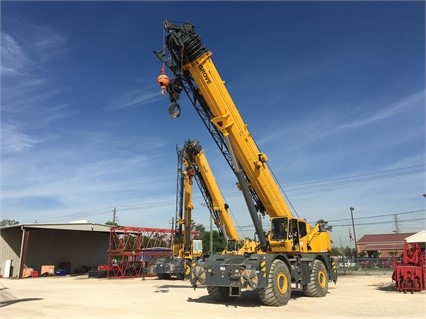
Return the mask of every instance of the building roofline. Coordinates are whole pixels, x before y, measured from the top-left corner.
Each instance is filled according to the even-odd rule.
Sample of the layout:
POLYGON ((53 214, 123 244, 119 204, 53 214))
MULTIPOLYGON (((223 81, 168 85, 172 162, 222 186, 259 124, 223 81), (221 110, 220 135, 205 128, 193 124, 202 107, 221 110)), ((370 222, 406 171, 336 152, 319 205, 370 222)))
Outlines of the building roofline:
POLYGON ((21 224, 11 225, 0 227, 0 231, 3 230, 18 228, 37 229, 50 229, 65 230, 88 231, 98 231, 103 232, 101 231, 109 232, 112 226, 110 225, 87 222, 77 223, 69 222, 71 223, 25 223, 21 224))

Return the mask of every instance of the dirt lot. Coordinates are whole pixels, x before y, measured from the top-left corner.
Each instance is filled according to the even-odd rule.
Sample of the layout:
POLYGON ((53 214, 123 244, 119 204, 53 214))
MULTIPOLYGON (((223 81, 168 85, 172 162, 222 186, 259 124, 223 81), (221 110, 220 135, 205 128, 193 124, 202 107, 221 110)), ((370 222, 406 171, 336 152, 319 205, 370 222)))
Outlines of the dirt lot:
POLYGON ((127 318, 131 317, 146 318, 282 318, 289 316, 293 318, 416 318, 425 318, 426 291, 412 294, 396 292, 390 274, 380 274, 340 276, 337 285, 330 284, 328 296, 321 298, 308 298, 297 291, 293 291, 291 300, 286 306, 278 308, 262 305, 254 292, 245 292, 237 301, 226 303, 217 303, 212 301, 203 286, 194 290, 188 281, 173 280, 165 281, 154 278, 120 279, 97 279, 86 276, 15 279, 0 279, 0 294, 1 298, 0 319, 35 318, 127 318))

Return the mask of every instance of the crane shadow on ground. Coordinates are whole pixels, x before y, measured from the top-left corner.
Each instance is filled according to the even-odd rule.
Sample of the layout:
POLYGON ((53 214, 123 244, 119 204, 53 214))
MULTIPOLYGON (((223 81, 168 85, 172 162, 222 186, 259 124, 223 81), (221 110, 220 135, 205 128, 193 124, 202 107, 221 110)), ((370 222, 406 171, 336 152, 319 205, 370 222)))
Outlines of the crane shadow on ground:
MULTIPOLYGON (((219 302, 214 300, 206 291, 206 294, 198 298, 188 298, 187 301, 189 302, 209 304, 221 304, 226 307, 230 308, 247 307, 251 308, 262 307, 270 307, 263 304, 260 300, 258 296, 256 291, 244 291, 239 297, 234 300, 230 301, 219 302)), ((304 297, 304 292, 297 290, 293 290, 291 295, 290 302, 301 297, 304 297)))
POLYGON ((195 289, 189 283, 181 280, 173 282, 171 282, 171 283, 155 285, 155 291, 153 292, 161 293, 165 293, 169 292, 170 289, 176 289, 174 288, 180 289, 184 288, 185 289, 195 289))
POLYGON ((24 299, 19 299, 9 300, 1 301, 0 304, 0 308, 8 306, 14 304, 23 302, 34 301, 43 300, 43 298, 22 298, 24 299))
POLYGON ((370 285, 374 287, 378 290, 382 291, 397 292, 396 286, 394 282, 390 283, 386 282, 388 283, 380 283, 372 285, 370 285))

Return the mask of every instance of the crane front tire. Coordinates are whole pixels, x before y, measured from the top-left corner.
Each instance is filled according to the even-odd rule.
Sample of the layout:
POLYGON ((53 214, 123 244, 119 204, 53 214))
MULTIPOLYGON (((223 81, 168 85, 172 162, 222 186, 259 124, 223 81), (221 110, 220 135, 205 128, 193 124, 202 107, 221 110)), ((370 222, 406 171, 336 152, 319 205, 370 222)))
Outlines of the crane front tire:
POLYGON ((291 281, 290 272, 286 264, 281 260, 277 259, 273 261, 269 273, 267 287, 263 288, 258 288, 257 291, 259 297, 262 303, 269 306, 283 306, 287 304, 290 299, 291 295, 291 281))

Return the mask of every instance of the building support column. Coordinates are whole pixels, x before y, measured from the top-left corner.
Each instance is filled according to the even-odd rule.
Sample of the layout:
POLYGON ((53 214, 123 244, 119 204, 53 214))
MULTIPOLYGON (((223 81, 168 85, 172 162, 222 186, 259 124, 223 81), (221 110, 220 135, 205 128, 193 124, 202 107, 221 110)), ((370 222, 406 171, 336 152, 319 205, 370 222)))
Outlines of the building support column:
POLYGON ((20 258, 19 269, 18 278, 22 278, 26 260, 27 251, 29 239, 30 231, 22 226, 21 228, 23 232, 22 235, 21 245, 20 254, 20 258))

